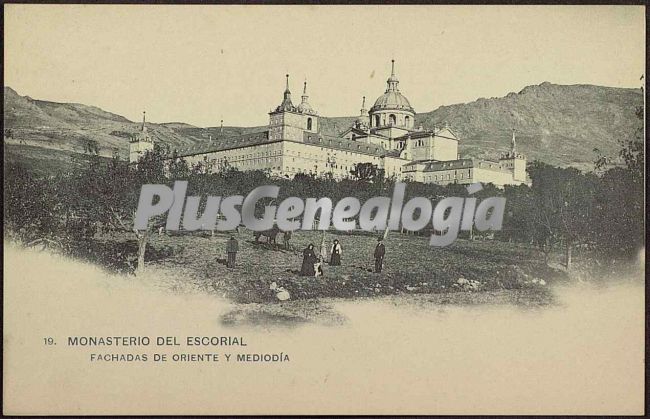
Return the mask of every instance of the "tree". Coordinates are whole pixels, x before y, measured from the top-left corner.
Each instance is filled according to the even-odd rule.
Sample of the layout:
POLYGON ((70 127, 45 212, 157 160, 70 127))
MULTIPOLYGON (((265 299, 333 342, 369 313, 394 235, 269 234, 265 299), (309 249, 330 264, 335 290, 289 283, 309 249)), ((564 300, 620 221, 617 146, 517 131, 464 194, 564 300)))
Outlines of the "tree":
POLYGON ((532 181, 532 198, 533 204, 531 218, 534 230, 534 240, 544 253, 547 263, 550 252, 556 244, 564 244, 565 252, 565 264, 567 269, 571 269, 572 255, 572 248, 579 243, 589 243, 598 227, 594 225, 595 199, 597 191, 597 178, 592 174, 584 174, 573 168, 558 168, 539 162, 534 162, 528 170, 532 181))
POLYGON ((86 139, 84 142, 84 153, 87 154, 94 155, 98 155, 100 147, 97 141, 93 139, 86 139))
POLYGON ((350 172, 353 177, 358 180, 365 181, 373 182, 382 181, 384 178, 384 170, 377 167, 377 165, 370 163, 356 163, 350 172))
POLYGON ((4 219, 5 231, 23 243, 30 244, 37 241, 49 243, 54 242, 59 245, 64 245, 63 241, 65 234, 65 225, 63 221, 66 213, 57 202, 57 188, 58 178, 54 176, 48 177, 36 177, 20 164, 8 163, 4 167, 4 219))
POLYGON ((623 167, 612 167, 602 173, 599 179, 599 189, 596 201, 596 212, 594 222, 599 228, 593 238, 605 257, 625 257, 636 256, 638 251, 644 244, 644 160, 643 107, 638 107, 635 112, 638 119, 638 126, 633 135, 620 137, 618 141, 620 145, 619 156, 624 163, 623 167))
POLYGON ((151 222, 146 230, 137 230, 133 228, 135 214, 141 188, 145 184, 164 184, 168 182, 165 154, 158 148, 151 152, 145 153, 135 166, 115 158, 109 161, 93 155, 85 168, 69 177, 68 181, 64 187, 68 189, 60 197, 61 202, 87 224, 94 225, 105 224, 117 229, 134 233, 138 243, 138 252, 136 273, 141 273, 144 269, 144 260, 146 248, 151 229, 162 223, 160 218, 151 222))
POLYGON ((531 215, 535 213, 534 202, 534 197, 531 188, 527 185, 524 184, 520 185, 505 185, 503 195, 506 199, 506 211, 504 215, 503 226, 502 232, 497 233, 499 237, 506 240, 529 244, 533 244, 535 237, 533 224, 531 215))
POLYGON ((627 168, 632 173, 632 181, 638 184, 643 184, 645 163, 644 146, 644 135, 643 124, 644 110, 643 106, 639 106, 636 110, 636 115, 639 121, 639 125, 634 134, 635 135, 622 137, 618 140, 621 147, 619 155, 623 160, 627 168))

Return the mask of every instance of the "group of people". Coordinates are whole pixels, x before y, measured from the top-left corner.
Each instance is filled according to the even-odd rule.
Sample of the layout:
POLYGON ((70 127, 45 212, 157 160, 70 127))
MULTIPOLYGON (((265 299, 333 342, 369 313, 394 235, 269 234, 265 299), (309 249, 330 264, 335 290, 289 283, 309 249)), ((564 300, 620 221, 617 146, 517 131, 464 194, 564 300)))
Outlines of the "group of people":
MULTIPOLYGON (((303 258, 300 275, 305 276, 323 276, 322 261, 322 257, 315 253, 314 246, 311 242, 303 251, 303 258)), ((232 234, 226 246, 227 259, 226 264, 228 268, 234 268, 236 261, 236 255, 239 249, 238 242, 232 234)), ((385 253, 385 246, 383 242, 383 238, 380 236, 374 252, 375 266, 374 272, 378 273, 382 272, 385 253)), ((329 266, 341 266, 342 247, 339 240, 335 239, 330 250, 331 258, 330 256, 329 266)), ((291 233, 289 232, 288 238, 286 232, 284 236, 285 246, 290 247, 289 241, 291 237, 291 233)))
MULTIPOLYGON (((311 242, 303 251, 303 260, 300 273, 303 276, 323 276, 322 263, 322 257, 315 254, 314 246, 311 242)), ((380 237, 374 251, 375 267, 375 272, 378 273, 382 272, 385 253, 385 247, 382 236, 380 237)), ((340 266, 341 264, 342 247, 339 241, 335 239, 332 245, 330 252, 331 255, 329 265, 332 266, 340 266)))

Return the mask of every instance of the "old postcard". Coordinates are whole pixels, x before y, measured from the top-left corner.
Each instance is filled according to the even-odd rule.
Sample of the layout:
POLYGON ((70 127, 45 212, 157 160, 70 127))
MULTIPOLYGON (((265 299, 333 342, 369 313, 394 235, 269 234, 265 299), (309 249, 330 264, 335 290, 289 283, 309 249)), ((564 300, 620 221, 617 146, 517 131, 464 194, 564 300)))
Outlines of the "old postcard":
POLYGON ((105 5, 8 4, 4 6, 4 232, 3 413, 12 415, 461 414, 581 414, 633 415, 644 414, 645 225, 644 198, 645 8, 641 6, 278 5, 105 5))

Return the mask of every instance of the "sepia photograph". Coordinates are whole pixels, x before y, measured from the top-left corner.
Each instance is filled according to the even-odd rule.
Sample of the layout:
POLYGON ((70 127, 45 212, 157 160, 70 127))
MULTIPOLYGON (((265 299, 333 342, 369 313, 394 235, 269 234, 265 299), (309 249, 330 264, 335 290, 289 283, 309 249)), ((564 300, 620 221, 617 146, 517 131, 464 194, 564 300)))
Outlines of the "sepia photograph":
POLYGON ((12 415, 645 415, 645 127, 646 11, 643 5, 320 5, 4 4, 3 227, 3 414, 12 415))

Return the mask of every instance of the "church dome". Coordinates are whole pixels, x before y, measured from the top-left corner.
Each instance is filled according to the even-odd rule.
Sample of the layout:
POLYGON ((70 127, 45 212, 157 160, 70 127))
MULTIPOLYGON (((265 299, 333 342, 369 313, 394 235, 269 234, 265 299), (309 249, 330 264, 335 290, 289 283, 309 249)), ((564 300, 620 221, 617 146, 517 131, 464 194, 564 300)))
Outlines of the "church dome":
POLYGON ((371 111, 385 109, 394 109, 414 111, 413 110, 410 103, 406 97, 398 91, 387 91, 376 100, 371 110, 371 111))
POLYGON ((392 69, 390 77, 387 80, 387 88, 384 94, 377 99, 370 111, 372 112, 382 110, 403 110, 411 112, 415 112, 414 111, 407 98, 398 89, 399 81, 395 74, 394 65, 394 60, 392 60, 392 69))
POLYGON ((305 79, 303 92, 302 99, 301 103, 297 106, 297 110, 302 113, 306 114, 317 115, 317 113, 311 106, 308 101, 309 97, 307 93, 307 82, 305 79))
POLYGON ((308 102, 301 102, 297 107, 298 110, 303 113, 314 114, 316 113, 308 102))

